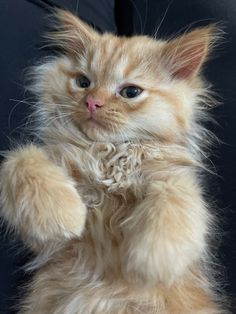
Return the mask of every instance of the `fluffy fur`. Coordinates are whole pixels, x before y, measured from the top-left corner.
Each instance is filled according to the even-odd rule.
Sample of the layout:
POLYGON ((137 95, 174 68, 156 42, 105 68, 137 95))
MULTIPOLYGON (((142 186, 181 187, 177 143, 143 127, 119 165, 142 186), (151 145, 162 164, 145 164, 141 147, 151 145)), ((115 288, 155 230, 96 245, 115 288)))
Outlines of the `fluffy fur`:
POLYGON ((208 103, 208 90, 200 75, 200 71, 216 38, 216 29, 212 26, 197 29, 175 39, 163 41, 141 36, 127 38, 106 34, 100 35, 69 12, 58 10, 56 16, 58 20, 57 31, 48 35, 52 45, 57 45, 62 53, 44 61, 34 68, 32 90, 37 97, 36 114, 38 121, 37 135, 41 141, 41 145, 29 145, 7 153, 6 158, 1 167, 1 214, 7 223, 19 233, 27 245, 35 252, 36 258, 32 266, 37 269, 26 296, 21 305, 19 314, 101 314, 145 313, 150 314, 219 314, 226 313, 210 281, 207 267, 209 251, 208 242, 209 235, 213 233, 212 218, 205 202, 198 172, 203 166, 201 147, 209 139, 199 122, 207 114, 204 110, 208 103), (130 99, 122 97, 119 92, 124 86, 137 85, 144 90, 138 97, 130 99), (100 100, 103 104, 90 120, 85 102, 88 95, 100 100), (78 86, 76 79, 81 73, 89 78, 91 85, 83 89, 78 86))

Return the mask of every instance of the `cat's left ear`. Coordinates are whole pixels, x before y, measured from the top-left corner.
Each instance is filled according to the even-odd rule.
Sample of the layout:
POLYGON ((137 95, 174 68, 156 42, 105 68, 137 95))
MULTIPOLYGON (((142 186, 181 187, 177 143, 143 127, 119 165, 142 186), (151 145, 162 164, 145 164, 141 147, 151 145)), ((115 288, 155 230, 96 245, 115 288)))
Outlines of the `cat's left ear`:
POLYGON ((94 30, 94 29, 84 22, 79 18, 70 12, 60 9, 56 9, 54 15, 56 19, 56 23, 55 27, 56 31, 48 33, 47 38, 53 42, 57 46, 63 50, 72 54, 79 55, 83 53, 87 46, 99 36, 99 33, 94 30))
POLYGON ((163 48, 162 55, 162 60, 165 67, 170 73, 173 78, 188 80, 192 79, 198 75, 203 65, 207 58, 212 47, 215 43, 218 37, 219 31, 215 25, 210 25, 210 26, 197 29, 190 32, 167 42, 163 48))

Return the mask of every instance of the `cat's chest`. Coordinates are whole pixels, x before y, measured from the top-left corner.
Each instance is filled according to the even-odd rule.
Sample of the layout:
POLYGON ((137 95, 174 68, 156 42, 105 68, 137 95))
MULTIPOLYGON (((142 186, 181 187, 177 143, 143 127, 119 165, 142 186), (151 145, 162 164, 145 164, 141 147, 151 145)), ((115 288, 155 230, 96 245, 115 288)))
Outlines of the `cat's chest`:
POLYGON ((104 207, 104 203, 110 202, 113 206, 117 199, 121 199, 126 200, 130 198, 130 194, 141 196, 142 192, 142 168, 144 157, 143 149, 137 145, 124 144, 119 146, 104 144, 97 145, 95 145, 88 151, 81 151, 78 164, 79 168, 79 174, 77 182, 79 191, 82 198, 88 207, 104 207))
POLYGON ((103 158, 103 156, 97 156, 94 158, 88 159, 84 165, 86 170, 83 174, 83 179, 78 181, 78 187, 81 193, 81 195, 88 208, 99 208, 104 207, 104 203, 111 203, 112 206, 118 199, 123 200, 121 199, 127 200, 128 196, 131 192, 131 191, 139 189, 141 185, 142 164, 130 156, 122 155, 117 155, 112 158, 103 158))

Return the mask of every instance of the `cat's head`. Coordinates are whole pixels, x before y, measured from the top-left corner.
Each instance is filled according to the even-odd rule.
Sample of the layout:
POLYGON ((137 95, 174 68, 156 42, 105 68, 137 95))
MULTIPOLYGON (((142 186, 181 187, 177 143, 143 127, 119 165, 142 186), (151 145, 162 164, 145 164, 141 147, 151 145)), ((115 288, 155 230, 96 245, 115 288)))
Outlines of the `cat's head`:
POLYGON ((102 141, 119 142, 138 139, 156 139, 165 141, 178 142, 183 140, 185 135, 190 132, 201 97, 205 92, 200 75, 201 69, 215 40, 216 28, 212 26, 197 29, 176 38, 167 41, 159 40, 144 36, 124 37, 118 37, 108 33, 100 34, 69 12, 58 10, 56 14, 59 21, 57 31, 49 35, 51 40, 62 49, 62 53, 37 67, 35 71, 37 77, 35 90, 39 95, 44 114, 49 124, 59 120, 63 127, 77 129, 93 141, 102 141))

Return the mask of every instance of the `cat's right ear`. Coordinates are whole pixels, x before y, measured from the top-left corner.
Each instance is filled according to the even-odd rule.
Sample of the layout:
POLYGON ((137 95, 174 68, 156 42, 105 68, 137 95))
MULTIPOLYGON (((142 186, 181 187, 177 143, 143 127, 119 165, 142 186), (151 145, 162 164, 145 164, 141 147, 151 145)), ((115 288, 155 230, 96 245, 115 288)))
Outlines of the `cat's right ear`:
POLYGON ((60 9, 56 9, 54 15, 56 19, 56 25, 54 25, 55 31, 49 32, 46 36, 47 39, 52 42, 55 46, 60 48, 65 52, 75 55, 81 55, 87 46, 99 36, 99 33, 94 30, 94 29, 84 22, 79 18, 70 12, 60 9))

